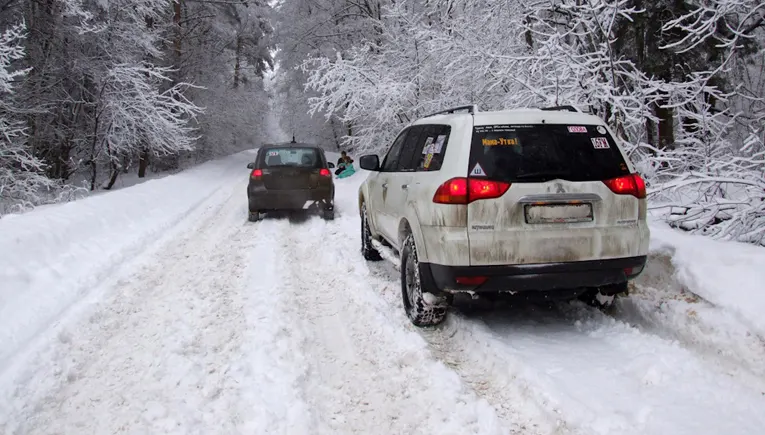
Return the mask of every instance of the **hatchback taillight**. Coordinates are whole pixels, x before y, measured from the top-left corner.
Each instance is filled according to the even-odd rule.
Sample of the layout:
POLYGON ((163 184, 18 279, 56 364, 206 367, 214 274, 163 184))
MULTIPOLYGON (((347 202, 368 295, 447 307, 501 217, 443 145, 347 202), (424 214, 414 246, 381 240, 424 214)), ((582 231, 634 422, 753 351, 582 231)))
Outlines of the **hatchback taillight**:
POLYGON ((322 168, 321 170, 320 168, 319 174, 320 176, 329 177, 331 176, 331 172, 326 168, 322 168))
POLYGON ((460 177, 456 177, 444 182, 437 190, 433 198, 433 203, 450 204, 467 204, 477 200, 499 198, 510 188, 511 184, 503 182, 460 177))
POLYGON ((646 188, 644 180, 637 174, 631 174, 624 176, 602 181, 610 190, 616 194, 623 195, 632 195, 639 199, 646 198, 646 188))
POLYGON ((263 173, 261 169, 254 169, 251 173, 251 179, 256 180, 260 180, 262 177, 263 173))

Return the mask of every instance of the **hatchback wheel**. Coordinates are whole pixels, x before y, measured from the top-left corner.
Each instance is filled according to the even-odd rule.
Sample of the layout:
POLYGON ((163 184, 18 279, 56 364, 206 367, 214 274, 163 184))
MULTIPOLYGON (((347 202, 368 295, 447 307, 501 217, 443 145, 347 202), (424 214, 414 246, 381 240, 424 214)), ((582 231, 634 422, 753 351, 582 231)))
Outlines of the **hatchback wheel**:
POLYGON ((367 213, 366 204, 362 204, 361 209, 361 251, 365 260, 372 261, 380 261, 382 258, 377 250, 373 246, 371 232, 369 228, 368 214, 367 213))
POLYGON ((251 222, 256 222, 263 219, 264 218, 264 214, 258 211, 250 211, 249 213, 248 220, 251 222))
POLYGON ((424 293, 431 293, 428 288, 425 288, 420 276, 419 263, 413 236, 411 234, 405 239, 403 250, 401 256, 401 280, 403 303, 406 313, 412 323, 417 326, 432 326, 440 324, 445 318, 448 306, 442 302, 435 304, 428 304, 424 297, 424 293))

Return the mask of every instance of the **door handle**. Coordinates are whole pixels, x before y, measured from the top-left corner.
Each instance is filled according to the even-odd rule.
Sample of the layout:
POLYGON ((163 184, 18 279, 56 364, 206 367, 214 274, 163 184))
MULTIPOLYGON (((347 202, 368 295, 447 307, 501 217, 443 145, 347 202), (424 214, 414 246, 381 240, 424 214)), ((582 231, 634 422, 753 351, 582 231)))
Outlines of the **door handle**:
POLYGON ((409 185, 408 184, 404 184, 400 187, 405 190, 408 189, 409 185))

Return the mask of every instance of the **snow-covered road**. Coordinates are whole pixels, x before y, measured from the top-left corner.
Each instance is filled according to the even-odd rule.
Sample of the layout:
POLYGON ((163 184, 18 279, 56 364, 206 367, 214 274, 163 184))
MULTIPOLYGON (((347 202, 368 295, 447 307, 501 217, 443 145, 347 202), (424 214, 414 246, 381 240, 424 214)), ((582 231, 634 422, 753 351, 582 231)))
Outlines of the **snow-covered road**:
POLYGON ((396 267, 387 262, 367 264, 359 254, 356 190, 364 174, 337 182, 337 219, 328 223, 317 217, 274 216, 257 223, 246 222, 247 152, 177 175, 102 196, 122 195, 114 200, 94 198, 0 221, 0 230, 18 229, 16 238, 0 236, 0 249, 46 238, 33 228, 55 218, 77 230, 77 249, 70 248, 62 235, 46 242, 65 248, 44 254, 55 269, 38 276, 22 260, 33 254, 19 252, 1 273, 15 280, 0 285, 0 328, 0 434, 215 433, 333 434, 338 433, 389 434, 762 434, 765 423, 765 346, 757 325, 737 311, 726 310, 674 283, 668 259, 657 255, 638 286, 608 314, 577 304, 485 308, 463 305, 438 329, 419 329, 411 326, 402 311, 396 267), (30 308, 52 282, 51 276, 59 276, 62 284, 39 309, 30 308), (77 207, 99 215, 98 224, 76 223, 77 207), (139 194, 144 206, 163 210, 149 213, 128 203, 139 194), (76 261, 93 257, 93 252, 105 252, 86 265, 76 261), (75 260, 69 274, 61 272, 75 260), (198 198, 183 188, 196 189, 198 198))

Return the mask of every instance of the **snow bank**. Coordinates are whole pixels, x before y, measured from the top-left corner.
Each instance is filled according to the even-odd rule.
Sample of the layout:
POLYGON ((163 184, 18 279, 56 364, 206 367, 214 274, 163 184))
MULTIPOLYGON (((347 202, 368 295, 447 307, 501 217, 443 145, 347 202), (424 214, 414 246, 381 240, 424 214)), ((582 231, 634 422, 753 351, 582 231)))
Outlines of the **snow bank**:
MULTIPOLYGON (((651 232, 651 256, 656 258, 669 257, 674 269, 674 277, 662 277, 668 281, 671 279, 693 293, 714 304, 734 312, 762 337, 765 337, 765 262, 765 249, 747 244, 714 240, 701 236, 688 235, 660 223, 652 223, 651 232)), ((658 284, 673 285, 670 281, 658 284)))
POLYGON ((176 226, 186 215, 234 178, 241 178, 243 199, 247 174, 246 164, 252 157, 252 150, 209 162, 184 172, 106 194, 89 197, 79 201, 39 209, 20 215, 8 215, 0 219, 0 372, 4 368, 10 357, 39 332, 55 322, 72 304, 86 296, 100 280, 104 279, 119 265, 143 250, 149 242, 159 237, 162 232, 176 226))

